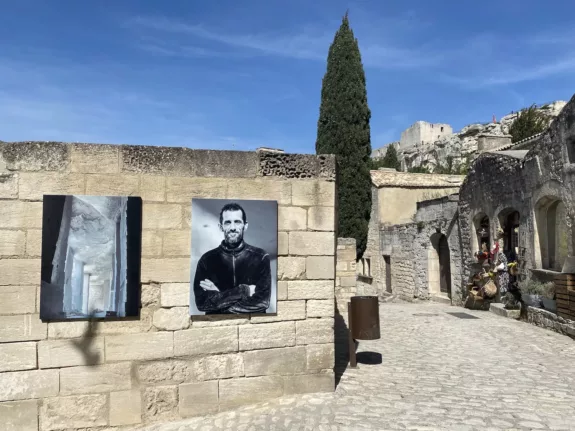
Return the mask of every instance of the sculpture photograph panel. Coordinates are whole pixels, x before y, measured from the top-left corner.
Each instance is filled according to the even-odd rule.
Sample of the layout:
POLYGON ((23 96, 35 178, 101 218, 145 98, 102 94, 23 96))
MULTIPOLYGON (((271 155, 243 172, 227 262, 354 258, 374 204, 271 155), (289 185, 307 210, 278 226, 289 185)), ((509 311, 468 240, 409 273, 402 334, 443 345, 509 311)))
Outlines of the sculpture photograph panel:
POLYGON ((141 197, 107 196, 44 195, 43 202, 40 314, 41 320, 57 320, 135 317, 139 314, 142 206, 141 197))
POLYGON ((192 199, 192 210, 190 315, 235 314, 275 314, 277 309, 277 232, 278 228, 277 215, 277 201, 262 200, 192 199))

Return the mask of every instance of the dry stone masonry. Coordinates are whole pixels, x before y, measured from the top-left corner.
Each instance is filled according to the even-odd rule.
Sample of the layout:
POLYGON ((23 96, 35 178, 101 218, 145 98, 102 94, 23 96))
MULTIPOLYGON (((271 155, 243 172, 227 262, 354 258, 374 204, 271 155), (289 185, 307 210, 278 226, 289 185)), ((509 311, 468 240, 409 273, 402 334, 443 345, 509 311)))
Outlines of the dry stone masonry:
POLYGON ((72 144, 49 142, 0 143, 0 416, 5 429, 42 431, 87 429, 118 430, 125 426, 172 420, 224 410, 285 395, 334 390, 334 299, 336 238, 334 233, 335 165, 332 157, 255 152, 201 151, 179 148, 72 144), (109 321, 42 322, 38 317, 43 194, 131 195, 143 197, 143 218, 141 276, 142 284, 140 318, 109 321), (188 316, 189 296, 191 219, 191 197, 278 200, 278 313, 266 316, 188 316))

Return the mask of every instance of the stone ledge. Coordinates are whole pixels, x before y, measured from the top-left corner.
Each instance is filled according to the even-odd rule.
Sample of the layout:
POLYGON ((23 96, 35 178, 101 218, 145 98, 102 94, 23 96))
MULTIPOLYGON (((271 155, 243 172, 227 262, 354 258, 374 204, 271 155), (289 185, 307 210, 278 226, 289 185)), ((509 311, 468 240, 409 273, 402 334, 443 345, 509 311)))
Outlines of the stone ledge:
POLYGON ((500 303, 491 303, 490 306, 489 311, 500 316, 505 317, 516 319, 519 319, 520 315, 520 310, 508 310, 504 308, 504 304, 500 303))
POLYGON ((119 161, 119 172, 152 174, 169 176, 239 178, 274 177, 292 179, 322 179, 331 182, 335 181, 335 157, 331 155, 290 154, 267 151, 250 152, 244 151, 200 150, 180 147, 145 146, 26 141, 22 142, 0 142, 0 157, 5 163, 8 171, 73 171, 92 172, 93 168, 90 164, 96 162, 98 156, 103 157, 98 162, 110 167, 115 172, 119 161), (77 160, 80 153, 97 156, 77 160))

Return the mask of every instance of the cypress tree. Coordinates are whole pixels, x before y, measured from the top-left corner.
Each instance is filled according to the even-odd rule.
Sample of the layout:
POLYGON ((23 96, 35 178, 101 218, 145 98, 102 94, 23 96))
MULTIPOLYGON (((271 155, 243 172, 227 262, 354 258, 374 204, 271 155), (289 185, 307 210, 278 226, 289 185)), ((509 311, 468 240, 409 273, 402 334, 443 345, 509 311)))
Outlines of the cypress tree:
POLYGON ((394 145, 389 145, 387 149, 382 163, 382 167, 393 168, 399 171, 401 166, 401 163, 398 157, 397 151, 394 145))
POLYGON ((371 149, 369 124, 371 113, 367 101, 366 81, 357 40, 349 25, 348 14, 346 13, 329 49, 327 61, 327 69, 322 82, 321 100, 316 145, 316 154, 335 154, 338 174, 338 237, 356 238, 357 244, 357 259, 361 257, 366 249, 368 229, 371 209, 371 191, 370 162, 371 149))

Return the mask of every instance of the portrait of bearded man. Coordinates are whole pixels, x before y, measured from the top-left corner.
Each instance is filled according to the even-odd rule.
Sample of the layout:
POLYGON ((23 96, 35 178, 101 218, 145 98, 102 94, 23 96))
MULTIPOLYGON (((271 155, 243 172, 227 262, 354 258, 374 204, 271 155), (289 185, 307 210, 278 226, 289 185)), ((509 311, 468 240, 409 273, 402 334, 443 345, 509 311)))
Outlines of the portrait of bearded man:
POLYGON ((198 261, 193 281, 193 294, 197 309, 207 315, 212 314, 225 314, 266 313, 270 305, 272 289, 272 276, 270 254, 262 248, 247 243, 244 237, 249 225, 246 211, 239 203, 231 202, 224 205, 219 212, 219 219, 218 228, 223 235, 223 239, 218 246, 204 253, 198 261))

